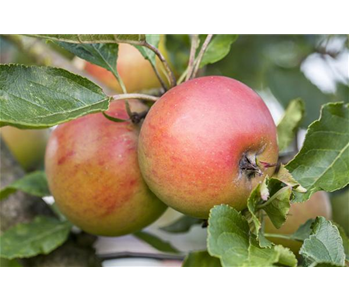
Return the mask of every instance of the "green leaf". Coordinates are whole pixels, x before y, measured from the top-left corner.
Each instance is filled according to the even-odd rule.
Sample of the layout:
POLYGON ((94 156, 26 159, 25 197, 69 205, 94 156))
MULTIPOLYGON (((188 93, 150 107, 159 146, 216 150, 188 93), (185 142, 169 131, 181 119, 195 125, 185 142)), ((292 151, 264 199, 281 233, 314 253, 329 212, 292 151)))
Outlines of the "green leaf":
POLYGON ((204 221, 199 219, 198 219, 187 216, 183 216, 171 224, 160 228, 160 230, 171 233, 184 233, 189 231, 193 225, 201 224, 204 221))
POLYGON ((276 245, 274 248, 277 252, 279 256, 278 261, 279 264, 292 267, 296 267, 298 262, 296 257, 294 253, 289 249, 284 247, 281 245, 276 245))
POLYGON ((113 74, 119 82, 122 87, 123 84, 117 70, 118 45, 119 44, 99 44, 101 43, 93 44, 78 44, 63 42, 56 42, 58 45, 74 54, 79 57, 94 64, 104 68, 108 70, 113 73, 113 74))
POLYGON ((280 251, 280 249, 275 247, 267 248, 261 248, 258 243, 258 242, 250 233, 247 220, 238 212, 233 208, 227 205, 220 205, 214 207, 210 212, 208 231, 208 237, 207 241, 209 254, 218 258, 220 258, 222 265, 226 267, 251 266, 255 267, 268 266, 272 266, 286 263, 290 266, 290 259, 285 259, 284 251, 280 251))
POLYGON ((50 205, 50 207, 51 209, 60 221, 67 221, 67 219, 65 215, 63 215, 63 214, 59 209, 56 203, 57 202, 55 202, 50 205))
POLYGON ((31 34, 29 36, 56 41, 71 43, 83 44, 104 43, 121 43, 136 42, 140 42, 145 40, 145 35, 141 34, 39 34, 31 34))
POLYGON ((206 251, 199 251, 195 252, 190 252, 186 257, 182 265, 182 267, 221 267, 221 265, 220 260, 214 257, 210 256, 208 252, 206 251))
POLYGON ((19 190, 31 195, 42 197, 50 195, 50 193, 46 177, 45 172, 41 171, 35 171, 35 172, 28 174, 0 190, 0 200, 7 198, 11 194, 19 190))
POLYGON ((266 238, 264 234, 263 230, 262 228, 259 232, 258 237, 259 246, 262 248, 269 248, 273 246, 274 244, 266 238))
POLYGON ((0 102, 1 106, 0 117, 0 126, 11 125, 20 128, 44 128, 53 126, 79 117, 90 113, 104 111, 108 109, 109 101, 109 97, 104 94, 101 88, 85 78, 71 73, 65 70, 51 67, 46 67, 14 65, 0 65, 0 102))
POLYGON ((7 259, 20 258, 25 258, 35 256, 39 254, 48 254, 66 241, 71 228, 71 223, 65 221, 63 222, 56 219, 43 216, 38 216, 30 223, 21 223, 16 225, 3 233, 0 237, 0 256, 7 259))
POLYGON ((300 98, 304 100, 306 113, 301 126, 306 127, 318 117, 318 112, 321 106, 332 101, 332 95, 325 94, 312 83, 308 80, 298 67, 294 68, 285 68, 274 66, 269 69, 266 77, 271 91, 274 95, 281 103, 286 108, 291 99, 300 98))
POLYGON ((345 262, 345 255, 344 251, 343 242, 337 227, 323 217, 317 217, 313 225, 312 229, 312 233, 309 238, 305 239, 299 253, 306 258, 314 262, 314 264, 329 264, 335 266, 344 266, 345 262))
POLYGON ((296 191, 301 193, 305 193, 307 190, 303 187, 296 181, 285 167, 285 166, 281 164, 279 168, 278 172, 273 175, 272 180, 275 179, 287 185, 288 186, 292 187, 292 189, 296 191))
POLYGON ((269 181, 268 175, 262 183, 257 185, 251 192, 247 201, 247 208, 248 210, 244 212, 244 216, 248 222, 250 230, 257 238, 261 247, 269 247, 272 245, 270 241, 265 238, 262 231, 262 224, 260 220, 262 216, 261 215, 261 211, 258 206, 264 201, 268 199, 269 195, 269 191, 267 185, 269 181))
POLYGON ((346 234, 344 229, 340 226, 336 224, 335 224, 337 227, 339 231, 339 233, 342 239, 343 243, 344 250, 347 262, 348 260, 349 262, 349 239, 346 234))
MULTIPOLYGON (((247 219, 251 232, 257 236, 258 236, 259 232, 261 228, 261 223, 257 215, 258 209, 258 205, 261 200, 261 184, 258 184, 251 193, 247 201, 247 206, 249 213, 247 219)), ((267 189, 267 188, 264 183, 263 188, 267 189)))
POLYGON ((180 251, 172 246, 169 242, 165 241, 164 241, 158 237, 149 233, 142 231, 133 234, 134 236, 143 241, 147 243, 154 248, 162 252, 175 253, 179 253, 180 251))
POLYGON ((103 113, 104 117, 113 122, 119 123, 121 122, 125 122, 129 120, 127 120, 121 119, 113 117, 109 115, 104 112, 103 113))
POLYGON ((295 233, 293 233, 291 237, 296 240, 303 241, 309 237, 311 235, 312 231, 312 226, 315 220, 314 219, 310 219, 305 222, 305 223, 301 225, 295 233))
POLYGON ((302 193, 299 201, 304 201, 310 198, 311 195, 317 191, 322 190, 329 192, 337 190, 346 186, 349 182, 349 105, 340 103, 331 103, 323 106, 320 119, 314 122, 309 126, 304 143, 303 147, 294 159, 285 166, 298 183, 308 190, 303 195, 302 193))
POLYGON ((286 220, 286 217, 289 211, 290 207, 290 199, 292 195, 292 188, 287 186, 282 188, 273 195, 268 201, 264 207, 263 205, 263 210, 266 212, 274 226, 277 228, 279 228, 283 225, 286 220))
POLYGON ((232 43, 235 42, 238 36, 236 35, 230 35, 218 34, 213 37, 206 50, 200 63, 200 68, 208 64, 211 64, 216 62, 222 59, 229 53, 231 46, 232 43))
MULTIPOLYGON (((149 60, 153 67, 156 67, 156 54, 151 50, 145 47, 136 45, 134 46, 138 49, 145 59, 149 60)), ((160 40, 160 35, 158 34, 149 34, 147 35, 146 36, 146 42, 150 44, 156 48, 158 48, 160 40)))
POLYGON ((16 259, 10 260, 3 258, 0 257, 0 267, 22 267, 22 266, 16 259))
POLYGON ((286 109, 285 113, 283 117, 277 127, 278 143, 279 147, 279 151, 282 151, 286 149, 294 139, 296 135, 298 129, 304 116, 305 110, 305 105, 303 100, 300 99, 296 99, 291 101, 286 109))

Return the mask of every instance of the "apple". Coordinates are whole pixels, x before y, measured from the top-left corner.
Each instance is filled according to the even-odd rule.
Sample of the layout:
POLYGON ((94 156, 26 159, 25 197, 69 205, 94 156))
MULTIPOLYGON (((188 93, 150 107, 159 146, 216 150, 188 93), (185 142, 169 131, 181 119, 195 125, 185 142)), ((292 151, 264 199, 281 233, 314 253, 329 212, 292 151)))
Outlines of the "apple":
MULTIPOLYGON (((142 55, 134 46, 127 44, 119 44, 119 49, 117 63, 117 70, 126 88, 128 93, 144 90, 148 90, 162 87, 149 61, 145 59, 142 55)), ((112 73, 105 69, 96 65, 86 62, 85 69, 88 73, 97 78, 108 87, 118 92, 122 92, 120 85, 112 73)), ((160 72, 162 78, 166 82, 164 73, 160 72)), ((161 63, 158 59, 156 64, 160 67, 161 63)), ((160 51, 163 50, 164 46, 160 47, 160 51)), ((164 43, 160 43, 160 45, 164 43)))
MULTIPOLYGON (((330 220, 332 216, 330 200, 326 192, 321 191, 313 194, 308 201, 301 203, 293 203, 290 208, 286 222, 278 229, 276 229, 268 217, 265 218, 265 232, 267 233, 288 235, 296 232, 300 225, 304 224, 308 219, 314 219, 318 216, 322 216, 330 220)), ((290 240, 278 238, 267 238, 276 244, 280 244, 291 249, 297 255, 301 246, 301 242, 290 240)))
POLYGON ((27 171, 31 171, 43 166, 44 159, 46 146, 49 136, 49 130, 47 129, 36 130, 28 129, 18 129, 14 127, 7 126, 0 129, 1 135, 4 141, 15 158, 23 168, 27 171))
POLYGON ((268 109, 262 99, 251 89, 242 83, 230 78, 218 76, 210 76, 190 80, 168 91, 152 106, 141 128, 138 151, 139 161, 142 174, 150 189, 164 202, 169 206, 185 214, 199 218, 208 218, 210 209, 216 204, 228 204, 240 211, 245 208, 249 194, 258 183, 262 181, 267 174, 271 176, 274 171, 274 167, 263 167, 268 164, 275 164, 278 159, 278 150, 275 124, 268 109), (258 164, 259 160, 265 164, 258 164))
MULTIPOLYGON (((149 189, 142 178, 137 161, 137 146, 139 131, 139 126, 129 121, 117 123, 109 120, 101 113, 88 115, 58 126, 52 133, 47 146, 45 161, 46 171, 49 187, 60 211, 74 224, 90 234, 109 236, 119 236, 137 231, 155 221, 167 208, 149 189)), ((107 113, 114 118, 128 119, 124 100, 119 100, 112 103, 107 113)), ((144 112, 148 107, 136 100, 129 100, 131 112, 144 112)))

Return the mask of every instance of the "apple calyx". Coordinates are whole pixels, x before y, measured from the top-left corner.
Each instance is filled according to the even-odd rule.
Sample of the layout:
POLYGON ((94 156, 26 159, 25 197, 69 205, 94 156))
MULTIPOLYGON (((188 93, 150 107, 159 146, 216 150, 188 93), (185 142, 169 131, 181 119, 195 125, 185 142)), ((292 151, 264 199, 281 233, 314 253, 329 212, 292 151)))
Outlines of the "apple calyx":
POLYGON ((240 170, 250 179, 255 177, 256 175, 261 176, 263 175, 263 173, 256 162, 256 158, 255 155, 252 155, 248 153, 244 153, 240 161, 239 166, 240 170))

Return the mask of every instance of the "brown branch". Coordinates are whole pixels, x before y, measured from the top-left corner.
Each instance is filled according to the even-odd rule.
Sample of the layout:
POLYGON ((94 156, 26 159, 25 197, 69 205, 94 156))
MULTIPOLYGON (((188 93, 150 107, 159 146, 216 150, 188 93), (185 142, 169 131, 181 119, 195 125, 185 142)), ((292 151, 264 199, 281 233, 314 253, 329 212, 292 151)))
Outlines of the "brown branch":
POLYGON ((143 46, 151 50, 155 53, 162 63, 169 77, 170 85, 172 87, 176 86, 176 79, 174 74, 165 58, 159 50, 155 47, 145 41, 143 44, 143 46))
POLYGON ((201 48, 197 58, 195 67, 193 72, 191 76, 191 78, 195 78, 198 71, 199 70, 201 61, 205 52, 206 51, 209 44, 213 36, 212 34, 208 34, 201 48))
POLYGON ((162 89, 161 93, 163 93, 167 91, 167 87, 165 83, 161 77, 161 74, 160 76, 159 72, 156 67, 152 64, 151 65, 162 87, 162 89))
POLYGON ((199 45, 199 36, 196 34, 195 34, 191 36, 191 46, 189 60, 187 72, 185 81, 189 80, 193 71, 194 68, 196 51, 199 45))

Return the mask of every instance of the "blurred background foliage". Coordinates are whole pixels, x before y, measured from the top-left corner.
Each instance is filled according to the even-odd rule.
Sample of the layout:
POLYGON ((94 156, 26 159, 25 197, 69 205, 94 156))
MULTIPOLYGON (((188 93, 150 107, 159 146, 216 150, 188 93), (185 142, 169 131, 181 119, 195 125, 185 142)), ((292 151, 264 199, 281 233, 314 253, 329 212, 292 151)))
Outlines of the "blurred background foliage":
POLYGON ((232 47, 227 57, 215 64, 209 66, 206 72, 208 74, 222 75, 238 79, 258 91, 269 90, 282 106, 286 107, 290 100, 299 97, 306 102, 306 116, 303 122, 303 127, 307 126, 313 121, 318 118, 321 105, 331 101, 343 101, 348 102, 348 36, 296 35, 245 35, 239 37, 232 47), (339 62, 345 68, 341 70, 338 66, 339 62))
MULTIPOLYGON (((302 127, 306 128, 311 122, 318 118, 321 105, 333 101, 341 101, 348 102, 349 94, 348 55, 349 57, 348 35, 240 35, 232 45, 229 54, 219 62, 209 65, 201 71, 201 75, 221 75, 231 77, 241 81, 259 92, 266 93, 276 100, 285 108, 291 99, 300 97, 306 102, 306 115, 303 121, 302 127)), ((20 51, 24 44, 26 49, 30 48, 34 49, 41 43, 45 43, 41 40, 27 37, 17 37, 1 36, 0 41, 0 57, 1 63, 17 63, 29 65, 38 64, 37 57, 31 52, 20 51)), ((190 48, 190 35, 166 35, 166 46, 171 64, 175 69, 177 75, 181 74, 187 66, 190 48)), ((62 48, 51 42, 45 42, 47 47, 68 59, 74 59, 73 55, 62 48)), ((200 42, 204 41, 204 35, 200 35, 200 42)))

